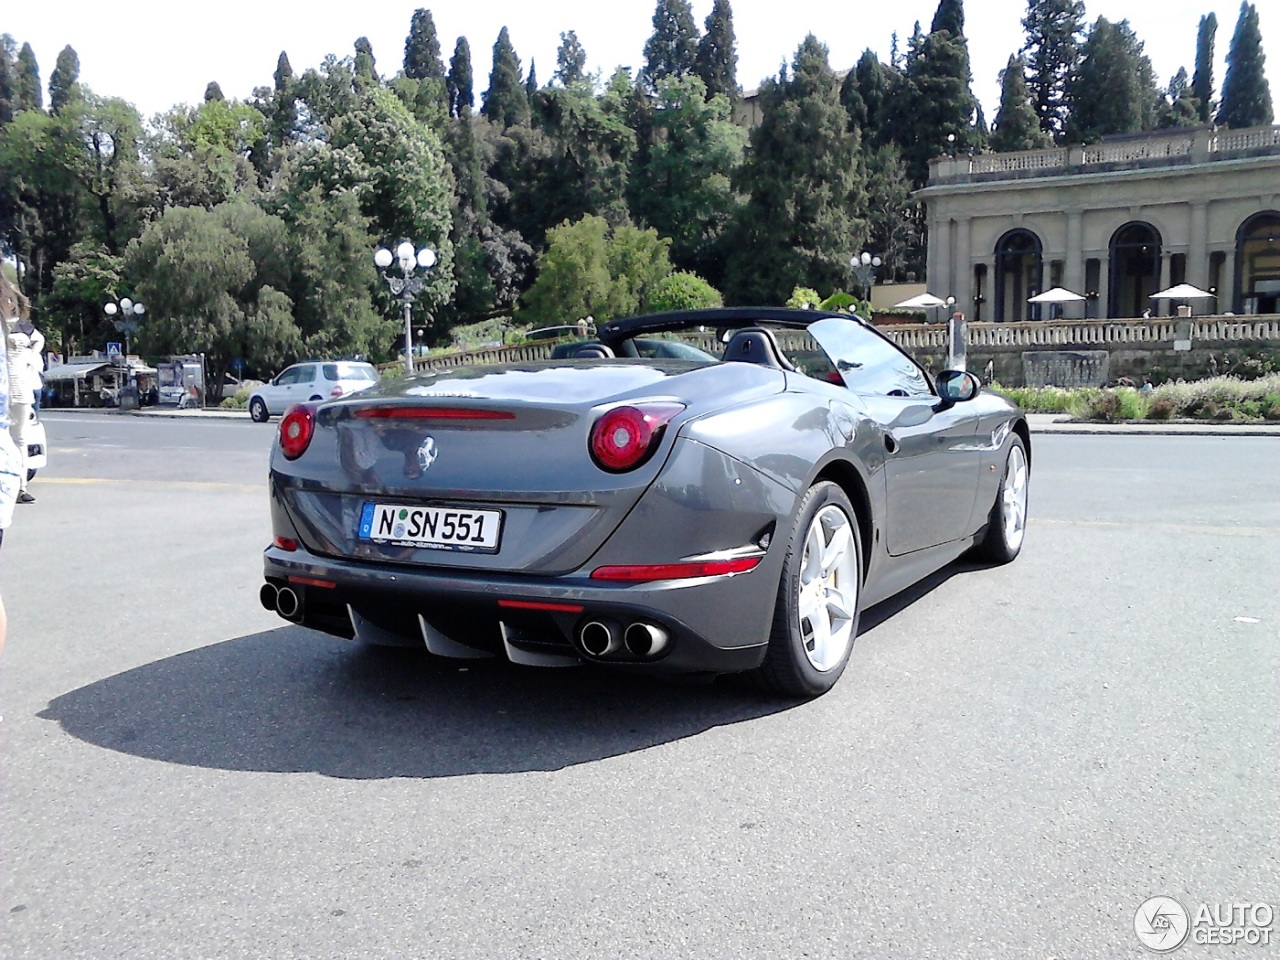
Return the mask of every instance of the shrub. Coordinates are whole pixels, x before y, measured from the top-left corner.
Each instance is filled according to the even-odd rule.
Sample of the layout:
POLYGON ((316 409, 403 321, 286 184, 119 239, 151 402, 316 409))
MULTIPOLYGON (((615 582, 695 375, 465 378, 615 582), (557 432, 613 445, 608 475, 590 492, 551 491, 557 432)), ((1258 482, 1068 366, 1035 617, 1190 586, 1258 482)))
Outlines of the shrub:
POLYGON ((647 300, 646 308, 653 311, 693 310, 719 307, 723 305, 723 299, 720 293, 704 279, 691 272, 676 271, 657 282, 647 300))

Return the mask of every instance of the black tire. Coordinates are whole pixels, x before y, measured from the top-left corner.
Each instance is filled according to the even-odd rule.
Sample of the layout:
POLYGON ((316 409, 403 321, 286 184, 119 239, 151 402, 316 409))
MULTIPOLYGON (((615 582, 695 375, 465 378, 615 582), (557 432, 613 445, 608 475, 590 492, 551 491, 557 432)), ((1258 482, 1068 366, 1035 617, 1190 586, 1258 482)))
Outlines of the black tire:
POLYGON ((1015 432, 1009 439, 1004 471, 989 518, 985 537, 975 548, 974 555, 980 560, 993 564, 1006 564, 1018 556, 1024 543, 1029 493, 1029 463, 1024 442, 1015 432))
POLYGON ((269 414, 268 409, 264 401, 259 397, 253 397, 249 404, 249 411, 251 418, 254 422, 261 423, 267 422, 269 418, 269 414))
POLYGON ((823 481, 810 488, 802 500, 788 543, 778 590, 771 633, 764 661, 751 675, 755 682, 766 690, 790 696, 813 697, 829 691, 845 670, 858 630, 863 569, 862 547, 857 515, 847 496, 837 484, 823 481), (813 566, 812 548, 820 547, 831 560, 830 566, 813 566))

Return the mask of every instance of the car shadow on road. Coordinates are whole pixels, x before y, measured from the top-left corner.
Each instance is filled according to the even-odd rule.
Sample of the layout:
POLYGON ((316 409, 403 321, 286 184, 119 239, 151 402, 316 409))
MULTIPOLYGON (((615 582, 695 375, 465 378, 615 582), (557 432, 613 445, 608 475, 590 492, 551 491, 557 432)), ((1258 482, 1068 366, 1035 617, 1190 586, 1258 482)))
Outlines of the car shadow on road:
POLYGON ((950 563, 897 594, 863 611, 859 623, 859 636, 879 626, 934 591, 954 577, 973 572, 991 569, 990 564, 963 558, 950 563))
POLYGON ((227 770, 273 772, 315 772, 339 778, 432 778, 484 773, 547 771, 646 749, 726 725, 760 718, 795 706, 797 701, 769 697, 725 683, 699 685, 588 668, 532 669, 497 661, 463 662, 433 658, 424 651, 365 647, 295 627, 284 627, 196 649, 98 681, 54 699, 39 717, 57 722, 69 735, 104 748, 160 761, 227 770))

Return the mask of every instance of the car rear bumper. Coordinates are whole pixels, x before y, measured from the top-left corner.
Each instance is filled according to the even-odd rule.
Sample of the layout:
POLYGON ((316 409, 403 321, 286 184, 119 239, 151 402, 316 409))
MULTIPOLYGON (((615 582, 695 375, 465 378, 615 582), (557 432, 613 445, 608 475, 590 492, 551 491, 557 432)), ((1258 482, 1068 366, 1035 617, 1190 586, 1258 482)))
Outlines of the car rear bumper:
POLYGON ((529 665, 555 666, 589 662, 649 671, 732 673, 750 669, 762 662, 771 622, 778 575, 767 558, 751 572, 694 580, 608 585, 584 575, 540 577, 472 573, 343 560, 271 546, 264 553, 263 604, 287 619, 324 632, 380 644, 424 646, 435 654, 465 658, 494 656, 529 665), (594 631, 584 643, 584 627, 594 631), (590 649, 609 646, 603 654, 590 649), (655 641, 648 651, 645 637, 655 641))

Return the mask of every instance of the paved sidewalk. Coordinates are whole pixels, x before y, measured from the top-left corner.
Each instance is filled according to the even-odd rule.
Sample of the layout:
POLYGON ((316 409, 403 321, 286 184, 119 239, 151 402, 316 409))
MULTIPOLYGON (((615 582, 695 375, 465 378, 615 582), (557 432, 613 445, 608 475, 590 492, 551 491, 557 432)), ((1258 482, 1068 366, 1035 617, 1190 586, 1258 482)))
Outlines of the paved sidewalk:
POLYGON ((1027 419, 1033 434, 1068 434, 1148 436, 1155 435, 1193 435, 1237 437, 1246 436, 1267 436, 1280 438, 1280 423, 1239 424, 1210 422, 1154 421, 1109 423, 1075 421, 1071 417, 1060 414, 1028 414, 1027 419))
MULTIPOLYGON (((1078 422, 1063 414, 1028 414, 1027 418, 1033 434, 1129 435, 1134 436, 1167 435, 1194 435, 1235 437, 1248 436, 1280 437, 1280 423, 1238 424, 1206 422, 1162 422, 1158 421, 1114 423, 1078 422)), ((48 412, 114 416, 135 416, 144 418, 213 419, 252 422, 246 410, 219 408, 181 410, 174 407, 161 406, 122 413, 116 409, 90 408, 48 408, 48 412)))

